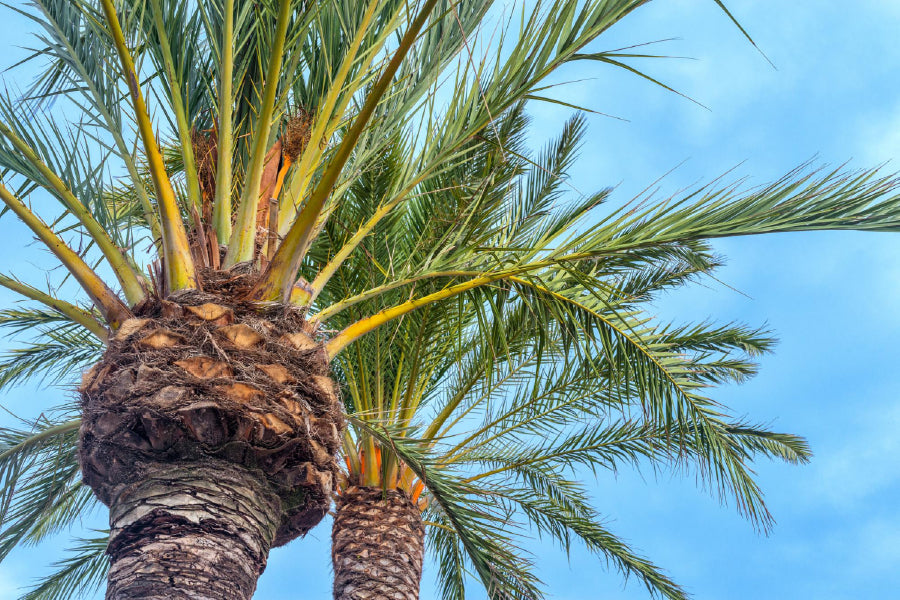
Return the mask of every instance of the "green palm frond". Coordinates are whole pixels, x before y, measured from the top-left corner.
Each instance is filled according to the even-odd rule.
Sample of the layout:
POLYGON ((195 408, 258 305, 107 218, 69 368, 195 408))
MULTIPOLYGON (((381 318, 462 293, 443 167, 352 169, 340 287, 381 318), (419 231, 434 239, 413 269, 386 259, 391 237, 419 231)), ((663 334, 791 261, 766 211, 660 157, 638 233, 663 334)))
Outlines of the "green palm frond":
POLYGON ((443 512, 432 510, 428 522, 430 526, 426 541, 426 546, 440 566, 436 577, 441 600, 463 600, 466 596, 466 583, 468 572, 465 552, 451 524, 443 512))
MULTIPOLYGON (((57 384, 63 382, 71 383, 87 366, 97 361, 105 349, 105 345, 80 325, 69 322, 52 328, 38 328, 38 336, 34 340, 17 342, 17 346, 3 352, 0 356, 0 387, 18 385, 36 377, 42 383, 57 384)), ((6 322, 21 329, 23 316, 21 313, 6 322)), ((27 320, 34 321, 34 313, 27 315, 27 320)), ((40 313, 36 316, 40 319, 46 318, 45 314, 40 313)), ((4 322, 8 315, 4 315, 4 322)))
MULTIPOLYGON (((339 356, 340 371, 352 399, 347 410, 359 413, 359 419, 386 419, 400 427, 419 424, 429 431, 425 438, 440 458, 434 459, 433 471, 447 470, 469 483, 491 480, 484 497, 501 498, 512 477, 512 484, 528 484, 527 492, 509 492, 534 501, 531 511, 520 509, 521 524, 497 518, 506 533, 545 517, 541 510, 553 511, 548 478, 579 467, 614 469, 649 465, 654 471, 693 471, 723 500, 734 500, 743 513, 765 528, 771 520, 748 466, 755 456, 802 462, 809 459, 804 440, 747 426, 747 438, 738 433, 745 427, 722 414, 722 408, 701 394, 711 386, 755 374, 754 358, 771 350, 773 340, 764 329, 739 324, 658 325, 643 314, 644 304, 662 292, 708 276, 722 261, 699 239, 564 264, 554 275, 518 276, 511 284, 475 290, 443 311, 409 312, 401 324, 387 327, 357 341, 349 353, 339 356), (415 409, 401 419, 384 409, 399 403, 415 409)), ((497 263, 503 260, 503 252, 542 253, 533 250, 535 240, 553 239, 572 230, 601 199, 589 197, 566 212, 551 209, 565 171, 549 178, 553 163, 565 165, 566 153, 577 146, 577 120, 534 162, 516 148, 516 135, 528 122, 513 111, 497 123, 507 147, 522 157, 492 163, 503 143, 473 153, 460 180, 473 181, 475 173, 491 179, 487 186, 458 191, 448 182, 429 184, 451 191, 409 202, 405 213, 389 225, 397 232, 383 238, 376 233, 367 246, 367 260, 375 260, 380 269, 349 263, 340 280, 347 290, 390 276, 394 282, 401 268, 414 272, 424 263, 435 270, 447 267, 447 246, 484 248, 497 263), (518 188, 518 177, 525 173, 533 184, 518 188), (470 236, 455 245, 454 228, 470 236), (392 247, 383 249, 373 240, 392 239, 392 247)), ((447 597, 456 597, 464 587, 468 548, 460 544, 445 527, 453 527, 440 515, 428 517, 444 526, 435 526, 429 546, 441 558, 441 584, 447 597)), ((391 161, 359 179, 352 197, 369 204, 344 204, 341 209, 371 211, 354 218, 367 218, 397 172, 391 161)), ((602 543, 613 558, 623 548, 610 537, 593 509, 583 507, 583 515, 592 515, 572 523, 593 541, 587 544, 603 555, 602 543)), ((643 573, 660 594, 676 594, 665 576, 643 573)), ((346 312, 363 311, 370 302, 390 302, 383 294, 348 306, 346 312)), ((623 572, 640 571, 643 560, 631 553, 623 572)), ((416 280, 415 288, 440 290, 444 281, 416 280)), ((563 547, 574 533, 556 522, 563 547)), ((357 316, 338 313, 333 318, 352 322, 357 316)), ((354 434, 361 441, 371 434, 359 429, 354 434)), ((382 454, 395 453, 391 446, 382 446, 382 454)), ((578 240, 562 239, 576 249, 578 240)))
POLYGON ((562 495, 536 494, 532 487, 518 490, 502 490, 502 496, 510 500, 527 516, 528 520, 540 533, 550 536, 568 551, 573 538, 585 546, 590 552, 604 558, 622 573, 626 581, 633 576, 641 582, 652 597, 684 600, 689 596, 655 565, 637 554, 619 538, 602 526, 600 517, 583 502, 577 503, 562 495))
POLYGON ((8 335, 14 336, 19 334, 30 333, 36 328, 49 325, 57 325, 62 323, 71 324, 71 319, 63 314, 57 312, 44 309, 6 309, 0 311, 0 328, 4 328, 8 330, 8 335))
POLYGON ((82 112, 93 120, 91 127, 103 133, 93 136, 102 140, 123 164, 130 177, 131 188, 143 215, 143 221, 151 224, 152 231, 156 233, 158 229, 148 190, 148 182, 139 175, 140 158, 135 156, 134 147, 135 138, 126 127, 133 119, 123 102, 115 71, 109 67, 115 59, 114 52, 109 44, 97 43, 103 33, 97 25, 99 16, 90 6, 65 0, 35 0, 30 3, 35 12, 10 7, 31 20, 43 30, 35 36, 42 45, 31 58, 47 60, 49 64, 35 80, 28 94, 28 98, 45 103, 62 99, 82 108, 82 112), (105 139, 112 139, 107 145, 105 139))
MULTIPOLYGON (((107 167, 104 159, 93 156, 90 149, 94 140, 86 131, 90 131, 90 123, 77 123, 67 127, 61 126, 51 119, 36 102, 23 102, 15 106, 9 99, 0 99, 0 129, 5 132, 0 138, 0 166, 20 176, 23 180, 41 187, 57 198, 65 208, 66 214, 80 218, 73 210, 69 197, 75 198, 75 202, 80 203, 104 230, 114 236, 118 234, 111 225, 109 215, 105 210, 106 206, 98 201, 97 192, 102 189, 104 172, 107 167), (34 161, 25 156, 11 141, 13 135, 32 149, 41 157, 41 161, 34 161), (48 177, 46 173, 48 167, 58 178, 48 177)), ((125 241, 120 238, 113 240, 120 245, 125 245, 125 241)))
POLYGON ((448 563, 442 562, 440 575, 443 598, 463 598, 464 564, 468 562, 481 580, 491 598, 543 598, 536 580, 527 575, 530 564, 509 534, 514 511, 518 509, 537 530, 552 537, 568 548, 573 537, 580 540, 591 550, 603 555, 626 575, 638 577, 653 595, 674 599, 686 599, 684 592, 652 564, 636 555, 623 543, 600 525, 598 516, 592 511, 578 485, 562 479, 552 470, 528 477, 531 486, 520 488, 496 485, 481 487, 440 463, 439 459, 428 450, 432 442, 409 437, 408 432, 390 431, 385 427, 353 419, 354 424, 365 429, 399 456, 426 483, 437 506, 425 515, 436 524, 431 543, 448 563))
POLYGON ((106 553, 108 536, 74 540, 78 543, 67 550, 67 556, 53 564, 55 570, 50 574, 42 578, 24 594, 20 598, 20 600, 69 600, 89 597, 97 591, 105 580, 108 569, 108 560, 106 553))
POLYGON ((29 424, 28 429, 0 428, 0 557, 5 557, 13 548, 22 543, 32 544, 39 543, 47 536, 65 529, 97 503, 90 490, 82 485, 77 457, 78 419, 72 420, 71 407, 60 415, 49 418, 43 417, 29 424))

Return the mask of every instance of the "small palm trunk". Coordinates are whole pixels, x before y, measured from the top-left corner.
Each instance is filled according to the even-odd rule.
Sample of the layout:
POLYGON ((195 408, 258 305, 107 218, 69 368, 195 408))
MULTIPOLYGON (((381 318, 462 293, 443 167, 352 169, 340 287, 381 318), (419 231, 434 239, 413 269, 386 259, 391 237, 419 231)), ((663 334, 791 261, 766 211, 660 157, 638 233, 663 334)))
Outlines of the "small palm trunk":
POLYGON ((337 498, 332 538, 332 557, 334 573, 334 600, 418 600, 424 552, 424 528, 420 512, 404 492, 370 487, 353 487, 346 490, 337 498))
POLYGON ((342 420, 340 402, 330 378, 322 345, 312 340, 302 314, 284 306, 258 306, 229 300, 240 294, 230 293, 241 277, 232 273, 223 277, 230 287, 214 295, 208 275, 205 292, 187 292, 137 308, 138 316, 125 322, 111 340, 103 359, 85 375, 81 388, 82 416, 79 453, 84 481, 110 509, 109 573, 107 599, 250 599, 271 549, 306 533, 324 517, 330 504, 342 420))

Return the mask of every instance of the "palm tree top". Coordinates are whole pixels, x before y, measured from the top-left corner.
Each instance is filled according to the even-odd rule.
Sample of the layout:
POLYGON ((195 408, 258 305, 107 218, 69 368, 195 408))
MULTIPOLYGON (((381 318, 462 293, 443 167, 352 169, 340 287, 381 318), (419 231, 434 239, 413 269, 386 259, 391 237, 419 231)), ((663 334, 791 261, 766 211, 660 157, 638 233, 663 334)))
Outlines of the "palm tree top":
MULTIPOLYGON (((5 324, 67 321, 45 350, 25 353, 0 379, 5 384, 39 371, 50 352, 78 346, 94 353, 151 305, 183 292, 213 287, 224 271, 243 277, 239 301, 292 306, 302 315, 347 390, 347 411, 355 428, 344 441, 348 478, 378 484, 399 481, 413 493, 424 486, 437 527, 455 533, 434 543, 447 557, 465 553, 486 586, 498 595, 539 594, 527 565, 487 525, 502 505, 467 505, 510 476, 506 497, 561 540, 573 532, 666 596, 681 597, 677 587, 610 538, 576 488, 546 505, 526 494, 565 485, 552 472, 560 466, 610 464, 639 460, 692 461, 705 479, 764 529, 771 520, 745 462, 756 452, 798 462, 808 455, 803 441, 734 421, 705 392, 709 386, 750 375, 753 362, 732 354, 765 352, 770 343, 762 331, 736 326, 663 327, 649 320, 641 304, 653 294, 712 270, 717 264, 705 240, 719 237, 820 229, 895 230, 900 226, 900 198, 894 176, 805 166, 756 189, 720 181, 662 200, 610 208, 607 189, 567 202, 560 187, 584 126, 576 117, 542 156, 530 157, 522 144, 526 103, 545 101, 548 77, 563 64, 628 66, 625 53, 595 51, 590 43, 647 0, 545 2, 504 28, 498 48, 473 56, 491 2, 295 2, 284 0, 181 3, 168 0, 36 0, 24 12, 44 29, 36 58, 51 65, 23 96, 0 100, 0 200, 47 247, 82 290, 86 300, 64 299, 5 274, 0 284, 45 307, 22 315, 5 313, 5 324), (603 419, 602 426, 564 428, 560 438, 545 439, 547 428, 577 417, 603 419), (37 214, 30 202, 40 190, 59 202, 62 212, 37 214), (462 428, 475 415, 485 419, 482 427, 462 428)), ((45 447, 25 434, 12 437, 6 457, 45 447)), ((37 425, 46 439, 72 434, 71 426, 54 421, 37 425)), ((448 571, 444 593, 453 598, 458 572, 448 571)), ((22 522, 13 542, 38 535, 22 522)))

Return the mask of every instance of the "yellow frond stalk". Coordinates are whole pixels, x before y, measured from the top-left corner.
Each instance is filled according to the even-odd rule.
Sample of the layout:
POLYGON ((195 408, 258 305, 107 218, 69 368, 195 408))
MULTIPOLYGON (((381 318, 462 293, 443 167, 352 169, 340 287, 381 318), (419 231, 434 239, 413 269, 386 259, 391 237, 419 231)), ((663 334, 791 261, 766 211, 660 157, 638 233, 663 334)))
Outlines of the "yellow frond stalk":
POLYGON ((196 275, 186 233, 174 190, 166 172, 164 162, 155 135, 150 117, 139 86, 136 69, 131 55, 126 45, 125 39, 112 0, 101 0, 104 12, 120 61, 135 111, 135 117, 145 150, 160 212, 160 225, 167 284, 169 291, 196 288, 196 275))
POLYGON ((348 326, 325 344, 325 348, 328 358, 332 359, 348 345, 363 335, 394 319, 398 318, 417 309, 466 292, 481 286, 506 278, 510 275, 506 272, 497 274, 481 276, 422 297, 408 301, 384 310, 362 319, 348 326))
POLYGON ((362 464, 360 460, 359 451, 351 434, 349 428, 345 428, 342 437, 342 449, 348 468, 350 475, 362 473, 362 464))
MULTIPOLYGON (((328 306, 324 308, 311 318, 317 323, 323 323, 340 312, 356 304, 377 296, 391 290, 410 285, 423 280, 446 277, 477 277, 480 273, 472 271, 438 271, 403 279, 398 279, 389 283, 371 289, 328 306)), ((300 291, 291 297, 302 298, 300 291)))
POLYGON ((26 224, 59 260, 72 275, 90 297, 113 329, 117 328, 120 323, 132 315, 130 310, 93 270, 88 266, 86 262, 57 235, 16 196, 9 191, 4 184, 0 184, 0 198, 21 221, 26 224))
POLYGON ((263 101, 260 112, 256 120, 249 166, 239 204, 236 222, 229 243, 224 266, 229 267, 237 263, 252 260, 255 248, 256 230, 256 216, 268 142, 271 129, 280 73, 283 60, 285 41, 290 16, 291 0, 280 0, 274 43, 267 68, 263 101))
POLYGON ((61 200, 63 204, 79 221, 96 244, 110 265, 124 291, 127 300, 133 305, 146 298, 146 290, 137 273, 130 265, 124 253, 114 243, 108 234, 81 201, 77 199, 68 187, 22 138, 17 135, 7 124, 0 122, 0 134, 7 138, 20 153, 38 170, 61 200))
POLYGON ((297 271, 312 240, 322 210, 336 183, 341 172, 393 78, 428 19, 437 0, 427 0, 402 37, 396 51, 373 87, 354 122, 346 134, 332 159, 295 222, 291 227, 260 281, 251 294, 255 299, 288 301, 297 271))
POLYGON ((362 459, 363 467, 363 485, 368 486, 377 486, 381 480, 381 448, 377 446, 373 437, 366 435, 363 441, 362 459))
POLYGON ((41 303, 57 311, 76 323, 80 324, 106 344, 109 336, 108 330, 89 312, 74 305, 54 297, 33 287, 8 276, 0 275, 0 285, 27 298, 41 303))

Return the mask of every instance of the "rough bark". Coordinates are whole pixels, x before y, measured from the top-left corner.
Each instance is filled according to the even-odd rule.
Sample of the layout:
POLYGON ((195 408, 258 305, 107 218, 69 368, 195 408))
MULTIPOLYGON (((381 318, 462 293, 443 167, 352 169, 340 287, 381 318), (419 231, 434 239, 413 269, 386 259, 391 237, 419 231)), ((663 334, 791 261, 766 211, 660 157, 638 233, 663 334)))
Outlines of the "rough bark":
POLYGON ((332 557, 334 573, 334 600, 418 600, 424 551, 424 529, 420 512, 411 502, 404 492, 397 490, 386 491, 371 487, 351 487, 337 498, 332 538, 332 557))
POLYGON ((102 360, 85 375, 81 388, 82 418, 79 455, 84 481, 110 509, 112 566, 109 582, 109 598, 249 598, 271 548, 305 534, 325 516, 331 499, 342 421, 340 401, 329 377, 325 352, 299 311, 290 307, 240 302, 240 290, 253 284, 241 272, 207 272, 205 292, 192 291, 145 303, 112 337, 102 360))
POLYGON ((145 476, 121 492, 111 509, 110 518, 111 531, 109 547, 110 565, 106 598, 118 600, 243 600, 251 598, 258 579, 265 567, 268 553, 281 520, 281 501, 261 475, 225 461, 212 460, 187 467, 166 464, 142 465, 145 476))

